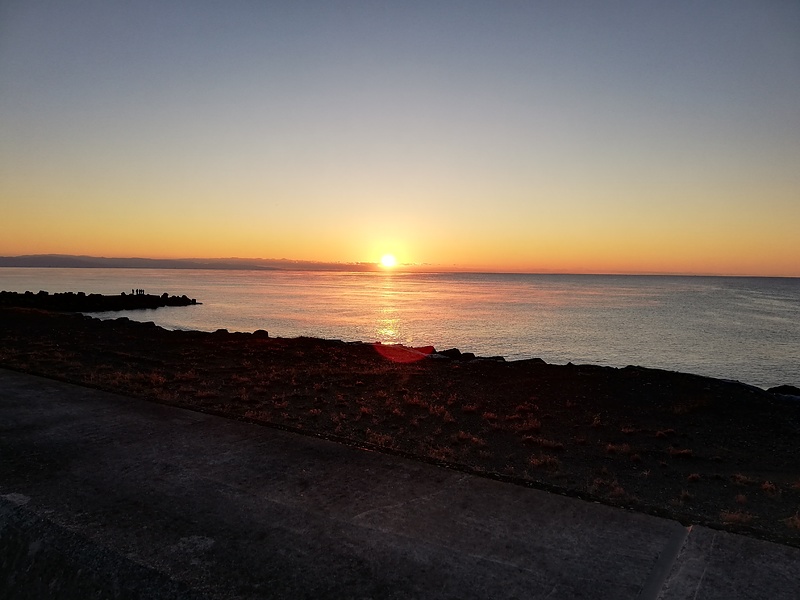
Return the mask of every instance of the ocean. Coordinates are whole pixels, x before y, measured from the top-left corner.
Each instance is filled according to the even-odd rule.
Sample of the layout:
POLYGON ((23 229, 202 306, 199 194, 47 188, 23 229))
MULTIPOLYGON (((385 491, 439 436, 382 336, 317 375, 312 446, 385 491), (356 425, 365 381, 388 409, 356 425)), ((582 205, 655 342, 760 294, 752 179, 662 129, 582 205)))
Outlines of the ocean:
POLYGON ((501 355, 510 360, 538 357, 550 363, 594 364, 619 367, 633 365, 686 372, 739 381, 764 388, 782 384, 800 385, 800 279, 658 276, 487 274, 442 273, 430 274, 389 272, 369 273, 303 271, 241 271, 221 270, 0 268, 0 291, 84 291, 88 293, 118 294, 139 287, 152 294, 186 295, 203 303, 196 306, 96 314, 103 319, 123 316, 173 329, 251 331, 262 328, 279 337, 311 336, 350 341, 397 343, 414 346, 433 345, 439 350, 454 347, 483 356, 501 355))

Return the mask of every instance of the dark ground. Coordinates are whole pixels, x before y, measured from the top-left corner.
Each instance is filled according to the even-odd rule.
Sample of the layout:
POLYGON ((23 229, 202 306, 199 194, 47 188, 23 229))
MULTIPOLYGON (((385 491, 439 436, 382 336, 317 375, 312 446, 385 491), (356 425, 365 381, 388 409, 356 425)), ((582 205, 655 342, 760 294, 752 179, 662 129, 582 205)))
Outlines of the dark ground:
POLYGON ((252 421, 433 461, 497 478, 668 517, 800 546, 800 459, 797 454, 800 431, 800 401, 740 384, 685 374, 631 367, 616 369, 595 366, 549 365, 536 361, 455 360, 420 356, 399 348, 347 343, 308 338, 274 339, 263 335, 166 331, 153 325, 121 320, 101 321, 83 316, 3 307, 0 311, 0 366, 202 411, 252 421))

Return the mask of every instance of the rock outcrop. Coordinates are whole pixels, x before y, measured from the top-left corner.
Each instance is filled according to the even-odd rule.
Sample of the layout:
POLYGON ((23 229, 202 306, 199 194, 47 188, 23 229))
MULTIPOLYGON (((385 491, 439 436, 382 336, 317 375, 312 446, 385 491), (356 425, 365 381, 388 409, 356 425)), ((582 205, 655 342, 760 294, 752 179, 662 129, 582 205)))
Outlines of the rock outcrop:
POLYGON ((160 295, 154 295, 141 293, 133 294, 108 295, 67 292, 50 294, 45 291, 34 293, 28 290, 24 293, 0 291, 0 306, 5 307, 31 308, 45 310, 68 312, 99 312, 144 309, 152 309, 168 306, 186 306, 199 304, 195 299, 190 299, 186 295, 178 296, 170 296, 166 293, 160 295))

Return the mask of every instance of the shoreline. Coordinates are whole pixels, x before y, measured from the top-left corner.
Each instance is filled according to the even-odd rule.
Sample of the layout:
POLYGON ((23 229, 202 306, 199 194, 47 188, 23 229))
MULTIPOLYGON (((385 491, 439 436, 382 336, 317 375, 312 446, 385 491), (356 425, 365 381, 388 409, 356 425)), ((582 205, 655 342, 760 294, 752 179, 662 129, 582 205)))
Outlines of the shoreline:
POLYGON ((132 289, 130 294, 123 292, 118 295, 86 294, 82 292, 67 292, 50 294, 47 290, 36 293, 29 291, 23 293, 0 291, 0 307, 17 308, 25 308, 65 312, 97 312, 152 309, 170 306, 174 307, 189 306, 199 304, 196 299, 190 299, 186 295, 178 296, 170 296, 166 293, 159 295, 146 294, 144 290, 138 289, 132 289))
POLYGON ((87 316, 30 309, 0 308, 0 366, 12 369, 369 448, 589 500, 800 546, 800 462, 796 458, 796 441, 800 428, 800 401, 743 384, 700 376, 638 367, 613 368, 588 365, 551 365, 539 359, 508 361, 428 348, 417 349, 311 338, 270 338, 266 332, 240 333, 169 330, 125 318, 102 320, 87 316))

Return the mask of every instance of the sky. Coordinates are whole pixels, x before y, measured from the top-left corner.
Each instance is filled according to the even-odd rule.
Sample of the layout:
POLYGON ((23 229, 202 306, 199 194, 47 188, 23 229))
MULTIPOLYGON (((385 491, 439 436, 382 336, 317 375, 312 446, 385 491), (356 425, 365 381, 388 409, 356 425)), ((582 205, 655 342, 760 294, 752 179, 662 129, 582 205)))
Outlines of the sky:
POLYGON ((0 0, 0 255, 59 253, 117 257, 254 257, 336 262, 377 262, 389 252, 402 264, 434 269, 584 273, 667 273, 800 276, 800 2, 778 0, 676 1, 402 1, 77 1, 0 0))

